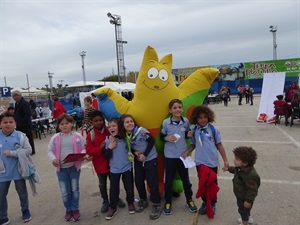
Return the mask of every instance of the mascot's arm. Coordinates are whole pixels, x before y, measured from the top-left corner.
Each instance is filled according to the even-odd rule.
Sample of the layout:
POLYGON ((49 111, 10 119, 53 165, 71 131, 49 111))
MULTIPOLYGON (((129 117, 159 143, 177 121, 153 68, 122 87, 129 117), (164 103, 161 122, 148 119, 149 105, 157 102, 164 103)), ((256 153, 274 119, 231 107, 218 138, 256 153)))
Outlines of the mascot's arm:
POLYGON ((215 79, 219 72, 219 70, 214 68, 206 67, 208 68, 199 69, 195 71, 195 72, 188 76, 188 78, 181 83, 178 88, 179 90, 179 98, 183 100, 184 99, 198 92, 205 91, 205 96, 211 85, 211 84, 215 79))
POLYGON ((131 102, 130 102, 126 99, 116 92, 109 88, 102 88, 98 89, 93 92, 97 97, 99 101, 99 103, 100 109, 106 119, 110 119, 114 117, 119 117, 123 114, 127 112, 127 111, 130 106, 131 102))

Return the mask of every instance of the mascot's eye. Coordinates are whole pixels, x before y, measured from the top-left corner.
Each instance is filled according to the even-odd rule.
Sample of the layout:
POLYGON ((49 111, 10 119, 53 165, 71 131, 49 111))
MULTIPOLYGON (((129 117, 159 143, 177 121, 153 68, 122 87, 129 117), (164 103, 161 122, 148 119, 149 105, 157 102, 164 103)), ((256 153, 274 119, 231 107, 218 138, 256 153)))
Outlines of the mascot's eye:
POLYGON ((155 68, 150 68, 148 71, 148 78, 152 79, 156 78, 158 74, 158 70, 155 68))
POLYGON ((167 81, 168 79, 168 72, 165 70, 163 69, 159 71, 159 78, 163 81, 167 81))

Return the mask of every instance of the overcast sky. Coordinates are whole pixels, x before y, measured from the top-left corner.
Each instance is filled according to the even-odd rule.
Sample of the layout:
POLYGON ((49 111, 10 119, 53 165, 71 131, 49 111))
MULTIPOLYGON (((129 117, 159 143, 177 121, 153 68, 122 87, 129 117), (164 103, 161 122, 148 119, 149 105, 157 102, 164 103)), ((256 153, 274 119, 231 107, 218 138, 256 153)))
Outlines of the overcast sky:
POLYGON ((27 87, 26 73, 28 74, 29 86, 40 88, 49 83, 48 70, 53 74, 53 87, 59 83, 68 84, 83 80, 80 52, 86 50, 85 65, 87 81, 96 81, 113 73, 117 75, 117 68, 115 34, 114 26, 109 23, 108 12, 121 16, 122 22, 122 36, 128 43, 124 45, 125 66, 127 71, 138 71, 140 67, 145 48, 150 45, 156 49, 160 58, 169 53, 173 54, 173 69, 178 68, 254 61, 273 60, 273 37, 268 26, 273 25, 278 27, 277 36, 277 59, 300 58, 300 0, 205 0, 108 0, 0 0, 0 86, 4 86, 6 81, 7 86, 14 87, 27 87))

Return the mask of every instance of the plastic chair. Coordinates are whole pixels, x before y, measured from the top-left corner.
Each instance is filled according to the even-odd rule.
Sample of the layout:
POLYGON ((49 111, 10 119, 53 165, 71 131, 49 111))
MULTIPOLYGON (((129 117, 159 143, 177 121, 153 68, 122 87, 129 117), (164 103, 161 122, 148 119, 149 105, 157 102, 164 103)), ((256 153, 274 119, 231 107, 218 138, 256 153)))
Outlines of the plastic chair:
POLYGON ((275 113, 276 111, 275 117, 276 115, 275 125, 278 124, 280 124, 280 121, 283 116, 285 119, 285 124, 287 127, 288 123, 287 108, 285 106, 281 106, 279 107, 275 107, 275 113))

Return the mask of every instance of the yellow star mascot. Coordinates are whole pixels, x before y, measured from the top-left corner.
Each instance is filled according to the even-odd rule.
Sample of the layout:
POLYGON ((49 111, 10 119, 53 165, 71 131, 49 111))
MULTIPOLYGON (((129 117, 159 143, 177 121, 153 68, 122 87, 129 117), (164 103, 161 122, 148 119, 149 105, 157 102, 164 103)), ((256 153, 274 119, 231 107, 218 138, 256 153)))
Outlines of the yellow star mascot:
MULTIPOLYGON (((102 88, 94 91, 99 100, 99 107, 106 119, 114 117, 119 117, 123 114, 131 114, 134 118, 139 126, 144 127, 151 132, 156 141, 156 148, 158 152, 159 188, 161 194, 164 190, 164 166, 163 162, 164 154, 164 144, 160 139, 161 124, 164 119, 170 116, 168 106, 169 102, 175 98, 183 100, 184 111, 183 116, 189 118, 192 109, 196 106, 201 104, 208 92, 212 82, 218 74, 218 70, 213 68, 206 68, 197 70, 192 74, 177 87, 174 82, 172 74, 172 55, 168 54, 159 61, 158 56, 154 48, 148 46, 145 51, 144 56, 136 84, 133 101, 129 101, 114 91, 109 88, 102 88)), ((179 193, 183 191, 182 183, 178 175, 174 180, 173 185, 173 191, 179 193)))

